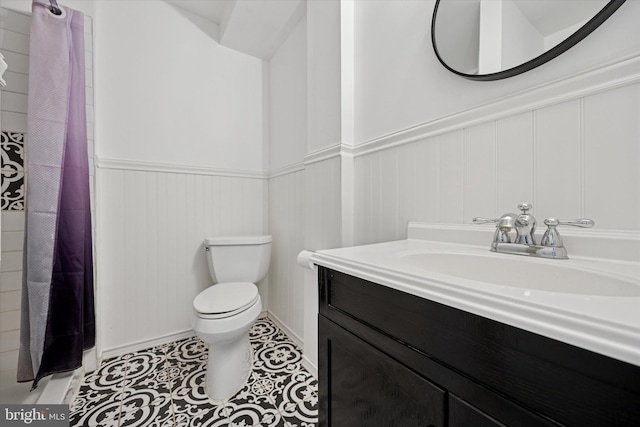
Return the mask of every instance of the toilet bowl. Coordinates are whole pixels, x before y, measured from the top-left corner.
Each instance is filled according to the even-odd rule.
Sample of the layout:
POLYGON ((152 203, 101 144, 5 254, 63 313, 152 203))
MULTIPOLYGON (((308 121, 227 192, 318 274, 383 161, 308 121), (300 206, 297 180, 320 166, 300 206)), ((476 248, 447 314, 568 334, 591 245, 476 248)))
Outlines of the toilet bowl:
POLYGON ((250 375, 253 358, 253 354, 249 339, 249 331, 262 309, 261 299, 255 283, 265 277, 268 270, 270 258, 271 236, 226 236, 205 239, 205 248, 207 255, 210 273, 215 283, 197 295, 193 302, 195 318, 194 329, 197 336, 209 346, 205 387, 207 394, 214 400, 223 400, 231 397, 240 390, 250 375))

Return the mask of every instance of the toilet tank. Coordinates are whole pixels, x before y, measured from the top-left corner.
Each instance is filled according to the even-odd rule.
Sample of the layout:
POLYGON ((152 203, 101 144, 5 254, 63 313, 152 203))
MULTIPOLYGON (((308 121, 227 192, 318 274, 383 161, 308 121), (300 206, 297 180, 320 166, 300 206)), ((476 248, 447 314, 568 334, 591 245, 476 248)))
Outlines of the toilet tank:
POLYGON ((258 236, 221 236, 205 238, 204 243, 210 273, 214 283, 237 282, 248 282, 257 283, 265 277, 269 268, 272 237, 268 235, 260 235, 258 236))

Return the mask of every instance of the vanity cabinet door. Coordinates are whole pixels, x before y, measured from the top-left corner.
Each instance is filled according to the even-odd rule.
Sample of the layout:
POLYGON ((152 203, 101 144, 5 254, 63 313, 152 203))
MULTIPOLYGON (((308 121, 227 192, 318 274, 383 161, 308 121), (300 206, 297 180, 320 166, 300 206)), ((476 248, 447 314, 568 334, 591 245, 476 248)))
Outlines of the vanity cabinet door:
POLYGON ((344 427, 364 426, 371 427, 417 427, 444 427, 446 392, 379 350, 320 315, 319 320, 320 343, 319 374, 321 383, 319 421, 319 426, 344 427))

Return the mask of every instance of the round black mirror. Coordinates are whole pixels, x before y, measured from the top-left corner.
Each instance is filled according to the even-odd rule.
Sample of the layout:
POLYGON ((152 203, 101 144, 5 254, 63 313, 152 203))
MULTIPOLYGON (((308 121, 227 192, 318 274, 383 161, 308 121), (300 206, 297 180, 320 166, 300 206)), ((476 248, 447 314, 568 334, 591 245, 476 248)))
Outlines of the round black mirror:
POLYGON ((437 0, 433 13, 431 30, 432 44, 437 57, 444 67, 454 73, 466 78, 476 80, 496 80, 514 76, 539 66, 563 53, 591 33, 619 8, 627 0, 437 0))

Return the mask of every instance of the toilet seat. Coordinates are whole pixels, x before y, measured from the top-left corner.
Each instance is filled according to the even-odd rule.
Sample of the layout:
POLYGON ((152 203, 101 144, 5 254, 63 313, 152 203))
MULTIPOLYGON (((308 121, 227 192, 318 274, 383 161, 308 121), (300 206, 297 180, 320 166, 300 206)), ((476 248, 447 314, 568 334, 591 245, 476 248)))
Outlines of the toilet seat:
POLYGON ((255 304, 260 298, 257 287, 252 282, 228 282, 218 284, 211 286, 197 295, 193 302, 193 306, 196 312, 198 317, 205 319, 219 319, 233 316, 247 310, 255 304))

